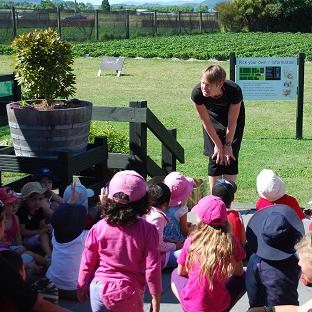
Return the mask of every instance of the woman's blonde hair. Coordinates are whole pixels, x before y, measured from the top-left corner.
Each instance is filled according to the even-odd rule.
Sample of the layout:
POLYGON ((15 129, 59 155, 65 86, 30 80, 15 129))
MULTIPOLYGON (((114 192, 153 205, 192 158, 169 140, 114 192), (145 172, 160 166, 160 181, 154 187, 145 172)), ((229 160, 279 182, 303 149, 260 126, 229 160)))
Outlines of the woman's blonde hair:
POLYGON ((202 73, 202 78, 201 78, 203 82, 207 82, 213 84, 224 82, 224 81, 226 78, 226 73, 224 69, 221 66, 217 65, 210 65, 209 67, 205 69, 202 73))
POLYGON ((232 235, 230 233, 230 227, 228 223, 223 227, 213 227, 202 222, 199 222, 191 237, 192 242, 189 248, 186 260, 186 269, 191 270, 195 264, 200 264, 199 282, 200 284, 205 277, 209 279, 210 287, 212 290, 213 286, 213 277, 215 276, 221 279, 229 277, 234 272, 234 258, 233 254, 234 250, 232 235))
POLYGON ((307 233, 296 245, 295 248, 299 254, 299 257, 304 259, 311 268, 312 270, 312 235, 311 233, 307 233))

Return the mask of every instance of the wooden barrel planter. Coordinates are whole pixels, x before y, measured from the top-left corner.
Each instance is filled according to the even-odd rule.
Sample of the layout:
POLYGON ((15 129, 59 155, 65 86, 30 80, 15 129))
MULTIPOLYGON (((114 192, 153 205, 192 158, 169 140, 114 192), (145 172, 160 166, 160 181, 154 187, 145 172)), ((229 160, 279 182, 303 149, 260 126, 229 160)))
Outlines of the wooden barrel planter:
POLYGON ((20 108, 17 103, 13 103, 7 104, 7 112, 9 125, 14 148, 16 156, 32 156, 52 158, 57 157, 59 152, 72 152, 74 156, 85 151, 88 143, 88 138, 90 130, 90 126, 92 115, 92 103, 85 101, 80 101, 76 100, 77 107, 55 109, 51 110, 39 110, 32 108, 20 108))

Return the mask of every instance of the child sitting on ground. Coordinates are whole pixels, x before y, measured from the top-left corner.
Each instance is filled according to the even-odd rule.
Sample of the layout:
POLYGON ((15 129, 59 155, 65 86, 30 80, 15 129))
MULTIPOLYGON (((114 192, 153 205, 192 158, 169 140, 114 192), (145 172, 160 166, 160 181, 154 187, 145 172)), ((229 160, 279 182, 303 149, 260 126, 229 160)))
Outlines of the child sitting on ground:
MULTIPOLYGON (((49 280, 45 278, 41 278, 32 284, 32 288, 36 291, 46 300, 52 303, 58 303, 58 290, 54 284, 54 283, 49 280)), ((1 257, 7 261, 12 267, 16 272, 16 273, 20 275, 23 280, 26 281, 27 274, 21 256, 17 253, 11 250, 5 250, 1 251, 1 257)))
POLYGON ((51 217, 51 223, 53 227, 52 244, 53 247, 52 252, 51 264, 45 276, 50 279, 56 285, 59 290, 59 298, 66 300, 77 300, 77 286, 80 261, 85 242, 88 232, 84 230, 87 219, 87 212, 84 206, 77 204, 60 204, 51 217))
POLYGON ((243 245, 246 243, 246 234, 244 224, 241 216, 239 212, 235 210, 231 209, 231 204, 234 200, 234 195, 237 190, 237 187, 234 181, 224 179, 220 179, 215 182, 212 188, 212 195, 217 196, 221 198, 225 204, 227 208, 227 217, 229 222, 231 226, 231 232, 238 241, 243 245))
MULTIPOLYGON (((302 273, 305 277, 307 284, 312 284, 312 244, 311 246, 312 237, 311 233, 307 233, 296 245, 295 248, 299 257, 299 261, 298 263, 301 268, 302 273)), ((252 308, 247 311, 250 312, 266 312, 270 311, 275 312, 308 312, 312 310, 312 299, 299 306, 295 305, 283 305, 274 307, 269 305, 261 307, 252 308)))
POLYGON ((210 195, 201 199, 198 203, 192 210, 197 215, 198 223, 190 236, 185 242, 178 260, 178 268, 172 272, 171 281, 172 290, 181 303, 183 310, 187 312, 200 311, 207 311, 220 312, 229 311, 245 292, 244 277, 244 272, 242 262, 245 254, 241 245, 230 232, 227 217, 226 207, 223 201, 218 197, 210 195))
POLYGON ((35 181, 39 182, 42 186, 42 187, 48 189, 45 193, 45 197, 47 200, 47 205, 44 205, 44 212, 49 216, 51 216, 53 212, 59 205, 60 204, 64 202, 63 198, 57 194, 53 191, 53 183, 59 182, 59 178, 53 174, 53 172, 48 168, 39 168, 34 175, 34 181, 35 181))
MULTIPOLYGON (((23 265, 19 255, 19 266, 13 263, 12 258, 8 261, 2 253, 3 252, 7 253, 12 251, 2 250, 0 253, 0 277, 1 275, 0 284, 0 311, 8 311, 13 312, 21 311, 60 312, 69 312, 69 310, 59 307, 45 300, 40 296, 37 293, 29 284, 25 282, 25 272, 21 269, 23 265)), ((0 200, 0 239, 2 239, 4 234, 6 217, 5 216, 4 205, 0 200)))
POLYGON ((169 204, 169 208, 166 213, 169 220, 169 222, 165 227, 164 231, 164 235, 166 240, 172 242, 183 242, 186 238, 190 232, 190 228, 187 219, 188 208, 186 204, 187 200, 191 193, 193 188, 194 182, 192 178, 185 177, 182 173, 178 172, 170 172, 165 178, 163 182, 168 186, 171 192, 171 196, 169 204))
POLYGON ((78 282, 78 299, 83 302, 89 298, 89 288, 91 305, 93 311, 143 312, 143 305, 144 289, 146 283, 152 296, 152 312, 158 312, 160 305, 161 281, 161 266, 158 234, 156 228, 141 217, 149 212, 148 193, 148 187, 144 178, 133 170, 125 170, 115 174, 109 183, 108 189, 101 189, 100 204, 103 219, 96 223, 90 230, 85 243, 85 248, 82 254, 78 282))
POLYGON ((246 277, 246 285, 250 307, 282 305, 298 305, 298 294, 297 290, 300 272, 298 261, 295 251, 295 245, 301 238, 304 233, 304 229, 303 224, 294 210, 288 206, 278 204, 256 212, 248 223, 246 232, 248 244, 248 248, 251 255, 247 268, 246 277))
POLYGON ((17 195, 12 190, 7 187, 2 187, 0 190, 0 200, 4 203, 6 216, 6 220, 5 231, 3 239, 0 241, 0 245, 16 252, 22 256, 23 262, 26 268, 31 270, 30 274, 31 273, 42 273, 42 265, 45 269, 49 266, 50 262, 46 259, 40 255, 33 252, 27 250, 22 244, 22 239, 21 237, 18 218, 15 213, 16 213, 17 207, 16 208, 17 195))
POLYGON ((167 268, 177 267, 177 258, 179 254, 179 250, 184 246, 182 242, 173 243, 164 241, 163 232, 168 219, 165 213, 169 207, 170 195, 171 195, 169 187, 163 183, 159 183, 157 184, 153 184, 149 186, 150 212, 144 216, 147 221, 155 226, 158 232, 159 236, 159 246, 161 257, 162 268, 169 267, 167 268))
POLYGON ((40 246, 42 250, 47 258, 50 258, 51 254, 50 240, 49 235, 53 228, 45 223, 43 210, 42 207, 42 203, 44 200, 44 194, 46 191, 39 182, 29 182, 23 186, 21 190, 22 200, 21 205, 17 213, 19 219, 20 225, 20 232, 24 240, 24 244, 27 249, 32 250, 36 250, 40 246))
POLYGON ((269 206, 279 204, 286 205, 292 208, 296 212, 298 216, 301 220, 305 218, 305 215, 302 210, 297 200, 293 197, 285 193, 285 186, 283 181, 271 170, 267 169, 263 169, 257 177, 257 191, 260 196, 256 204, 256 209, 260 210, 269 206))

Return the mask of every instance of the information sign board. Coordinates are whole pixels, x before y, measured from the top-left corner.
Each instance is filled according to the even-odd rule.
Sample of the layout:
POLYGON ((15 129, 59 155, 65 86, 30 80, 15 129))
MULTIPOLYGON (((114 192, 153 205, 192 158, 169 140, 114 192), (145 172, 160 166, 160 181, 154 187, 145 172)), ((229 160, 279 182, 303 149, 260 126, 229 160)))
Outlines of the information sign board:
POLYGON ((101 60, 100 68, 98 72, 98 76, 102 75, 101 74, 101 71, 106 69, 115 70, 117 73, 117 77, 119 77, 122 71, 124 63, 125 58, 123 57, 104 57, 102 61, 101 60))
POLYGON ((267 57, 257 57, 255 58, 236 58, 236 82, 242 89, 244 99, 259 100, 297 100, 297 57, 283 57, 279 58, 267 57))

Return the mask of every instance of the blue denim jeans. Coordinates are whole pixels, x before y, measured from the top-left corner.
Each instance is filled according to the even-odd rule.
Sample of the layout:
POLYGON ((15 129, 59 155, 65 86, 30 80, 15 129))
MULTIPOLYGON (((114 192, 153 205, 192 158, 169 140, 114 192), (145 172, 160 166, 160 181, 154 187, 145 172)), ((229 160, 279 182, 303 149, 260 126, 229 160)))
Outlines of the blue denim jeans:
POLYGON ((102 301, 101 297, 103 286, 103 284, 99 281, 92 281, 92 283, 90 285, 90 299, 92 312, 109 312, 109 310, 107 310, 102 301))
POLYGON ((90 288, 90 295, 91 307, 93 312, 108 312, 112 310, 120 312, 128 312, 132 311, 137 312, 143 312, 143 290, 134 287, 131 282, 123 280, 111 281, 108 280, 104 281, 92 281, 90 288))

